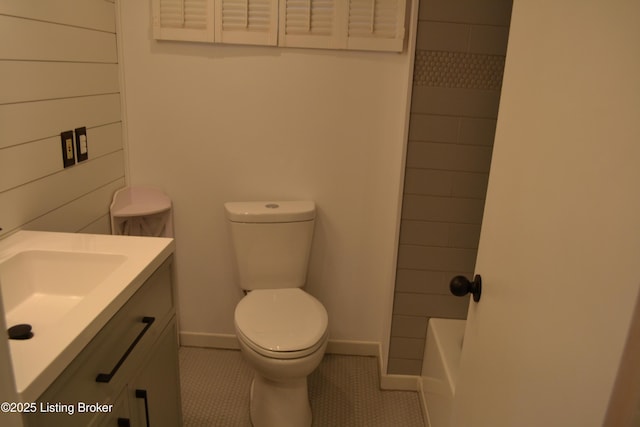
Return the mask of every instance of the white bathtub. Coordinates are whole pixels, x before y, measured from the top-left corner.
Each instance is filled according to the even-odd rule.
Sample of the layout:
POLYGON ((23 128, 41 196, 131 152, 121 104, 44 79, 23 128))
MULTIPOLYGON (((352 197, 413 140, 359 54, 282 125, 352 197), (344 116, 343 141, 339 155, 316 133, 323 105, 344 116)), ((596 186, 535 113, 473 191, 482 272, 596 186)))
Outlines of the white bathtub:
POLYGON ((449 421, 458 372, 466 322, 462 320, 431 318, 428 323, 427 338, 421 377, 423 397, 431 427, 449 427, 449 421))

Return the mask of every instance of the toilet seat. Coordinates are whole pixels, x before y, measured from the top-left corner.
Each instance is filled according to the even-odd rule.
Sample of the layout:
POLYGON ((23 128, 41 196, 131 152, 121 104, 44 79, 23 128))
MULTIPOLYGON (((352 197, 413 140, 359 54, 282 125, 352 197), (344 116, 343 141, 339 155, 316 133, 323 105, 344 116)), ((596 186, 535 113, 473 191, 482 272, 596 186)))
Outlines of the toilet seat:
POLYGON ((235 310, 235 325, 240 339, 255 351, 267 357, 284 359, 299 358, 312 353, 322 346, 327 337, 328 316, 324 307, 317 299, 298 288, 288 288, 284 289, 261 289, 252 291, 239 302, 235 310))

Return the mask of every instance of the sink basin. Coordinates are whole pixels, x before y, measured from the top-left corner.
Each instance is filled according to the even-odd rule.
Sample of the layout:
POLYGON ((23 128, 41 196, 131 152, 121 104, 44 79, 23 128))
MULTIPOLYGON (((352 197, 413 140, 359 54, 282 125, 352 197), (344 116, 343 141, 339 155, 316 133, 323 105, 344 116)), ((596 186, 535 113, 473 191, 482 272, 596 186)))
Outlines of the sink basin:
POLYGON ((30 324, 36 332, 57 321, 68 312, 127 260, 124 255, 40 250, 27 250, 18 253, 0 264, 0 284, 4 305, 7 326, 24 323, 30 324))
POLYGON ((0 330, 19 324, 31 324, 33 335, 30 339, 9 339, 9 350, 17 395, 24 402, 35 401, 155 270, 174 252, 174 239, 161 238, 26 231, 20 231, 0 240, 0 330))

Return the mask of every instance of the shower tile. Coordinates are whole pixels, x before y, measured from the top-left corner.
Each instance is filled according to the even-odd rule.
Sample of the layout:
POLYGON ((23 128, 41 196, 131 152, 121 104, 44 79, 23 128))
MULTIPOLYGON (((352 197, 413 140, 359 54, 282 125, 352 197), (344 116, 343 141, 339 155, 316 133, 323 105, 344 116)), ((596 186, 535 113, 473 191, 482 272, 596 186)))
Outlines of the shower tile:
POLYGON ((400 244, 432 246, 448 246, 450 240, 449 231, 449 225, 445 223, 439 222, 417 221, 404 220, 401 222, 400 237, 400 244))
POLYGON ((459 270, 455 271, 414 270, 412 269, 399 269, 397 273, 397 283, 395 291, 405 293, 439 295, 450 295, 449 287, 449 283, 452 277, 459 275, 463 275, 469 277, 473 275, 473 271, 463 271, 459 270))
POLYGON ((456 116, 463 116, 483 118, 496 118, 499 104, 499 91, 493 90, 485 90, 420 86, 414 86, 412 98, 411 110, 413 113, 434 114, 456 116))
POLYGON ((396 292, 394 303, 394 313, 400 315, 453 318, 466 318, 469 302, 469 298, 465 297, 462 298, 451 295, 431 295, 396 292))
POLYGON ((468 51, 473 53, 477 53, 495 55, 505 55, 506 53, 508 36, 509 31, 508 27, 478 25, 470 26, 470 33, 468 51))
POLYGON ((504 56, 479 53, 451 52, 428 50, 417 50, 416 54, 413 81, 414 88, 424 86, 430 87, 451 88, 498 91, 501 87, 505 60, 504 56))
POLYGON ((482 199, 484 200, 486 195, 488 180, 488 174, 480 173, 476 173, 454 172, 451 177, 452 190, 451 194, 455 197, 465 197, 482 199))
POLYGON ((423 357, 425 341, 425 337, 421 338, 422 339, 416 338, 392 337, 390 343, 389 357, 392 358, 415 359, 420 359, 423 357))
POLYGON ((423 360, 407 359, 389 358, 387 370, 388 374, 409 375, 415 375, 417 376, 421 375, 423 360))
POLYGON ((480 225, 470 224, 450 224, 449 244, 453 247, 464 248, 472 248, 477 249, 480 237, 481 227, 480 225))
POLYGON ((418 338, 424 339, 426 335, 427 325, 427 318, 425 317, 393 315, 392 324, 391 335, 395 337, 418 338))
POLYGON ((481 223, 484 205, 484 201, 476 199, 463 199, 427 196, 405 194, 402 211, 402 219, 409 220, 415 220, 434 221, 458 223, 479 224, 481 223))
POLYGON ((455 271, 473 271, 475 266, 476 254, 476 249, 434 247, 411 245, 400 245, 398 253, 398 268, 411 269, 415 269, 455 271))
POLYGON ((494 141, 497 119, 483 119, 466 117, 461 119, 460 130, 457 142, 461 144, 467 144, 492 146, 494 141))
POLYGON ((465 24, 449 23, 445 22, 423 21, 419 21, 417 34, 416 49, 423 50, 454 51, 463 52, 467 51, 470 27, 465 24))
POLYGON ((418 270, 398 269, 396 277, 396 291, 399 292, 422 293, 429 294, 448 294, 448 290, 445 286, 447 278, 446 273, 439 271, 418 270))
POLYGON ((440 116, 436 115, 420 114, 412 114, 410 120, 409 139, 416 141, 445 142, 453 143, 457 141, 461 119, 457 117, 440 116))
POLYGON ((405 193, 416 194, 440 196, 448 196, 452 194, 453 186, 453 172, 425 169, 408 168, 406 171, 404 189, 405 193))
POLYGON ((488 172, 491 160, 492 148, 483 146, 449 144, 409 141, 407 159, 407 167, 469 172, 488 172))
POLYGON ((421 2, 419 12, 419 20, 430 20, 452 22, 472 23, 490 25, 509 25, 511 13, 512 0, 430 0, 421 2))

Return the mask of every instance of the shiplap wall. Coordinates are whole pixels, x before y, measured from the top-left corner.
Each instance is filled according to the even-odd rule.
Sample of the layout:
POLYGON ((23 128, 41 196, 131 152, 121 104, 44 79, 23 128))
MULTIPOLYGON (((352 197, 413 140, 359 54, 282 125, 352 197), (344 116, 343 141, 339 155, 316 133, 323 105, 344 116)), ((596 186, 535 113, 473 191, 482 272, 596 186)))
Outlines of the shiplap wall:
POLYGON ((109 233, 109 205, 114 191, 125 185, 125 176, 114 2, 102 0, 24 0, 18 1, 0 0, 0 125, 0 237, 18 229, 45 230, 75 232, 109 233), (60 132, 84 126, 87 128, 89 160, 63 169, 60 137, 60 132))

